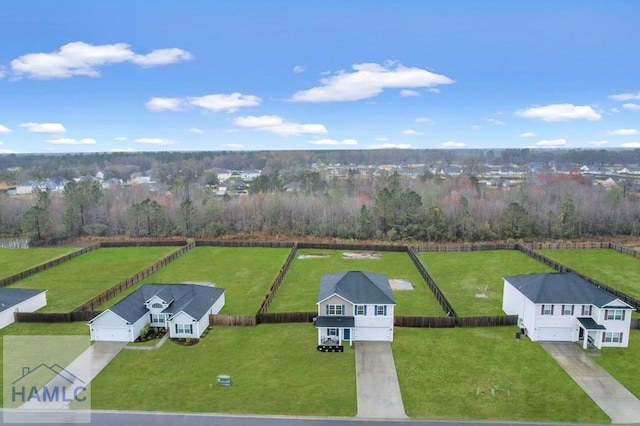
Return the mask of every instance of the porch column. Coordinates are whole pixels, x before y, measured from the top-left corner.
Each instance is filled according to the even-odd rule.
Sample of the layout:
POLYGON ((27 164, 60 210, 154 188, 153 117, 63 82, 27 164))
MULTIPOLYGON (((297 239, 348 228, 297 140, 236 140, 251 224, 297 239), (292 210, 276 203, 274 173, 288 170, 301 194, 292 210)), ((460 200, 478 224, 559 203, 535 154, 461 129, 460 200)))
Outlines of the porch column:
POLYGON ((604 331, 599 330, 597 333, 596 346, 598 349, 602 349, 601 348, 602 339, 604 331))
POLYGON ((583 337, 583 349, 587 350, 588 345, 589 331, 585 329, 584 328, 583 337))

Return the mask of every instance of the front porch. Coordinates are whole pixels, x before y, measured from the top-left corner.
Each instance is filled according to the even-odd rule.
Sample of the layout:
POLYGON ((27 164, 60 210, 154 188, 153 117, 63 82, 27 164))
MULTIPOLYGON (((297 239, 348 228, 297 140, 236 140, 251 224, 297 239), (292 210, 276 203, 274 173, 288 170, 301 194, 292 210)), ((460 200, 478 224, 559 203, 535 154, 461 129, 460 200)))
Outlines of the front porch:
POLYGON ((582 342, 583 349, 587 349, 591 345, 597 349, 601 349, 602 337, 607 328, 602 325, 597 323, 590 317, 578 317, 577 319, 580 327, 578 340, 582 342))
POLYGON ((352 345, 352 339, 354 327, 354 316, 319 316, 314 319, 314 325, 318 330, 318 345, 328 346, 342 346, 344 341, 348 341, 350 346, 352 345))

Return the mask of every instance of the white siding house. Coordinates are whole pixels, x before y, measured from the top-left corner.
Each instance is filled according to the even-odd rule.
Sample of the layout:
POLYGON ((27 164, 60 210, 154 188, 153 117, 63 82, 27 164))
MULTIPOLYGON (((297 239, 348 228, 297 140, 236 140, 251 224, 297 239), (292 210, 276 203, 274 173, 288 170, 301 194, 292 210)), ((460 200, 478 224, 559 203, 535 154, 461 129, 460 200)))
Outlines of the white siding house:
POLYGON ((323 345, 342 345, 344 341, 379 341, 393 341, 393 332, 395 300, 387 277, 383 275, 358 271, 351 271, 322 275, 317 301, 318 315, 313 321, 318 330, 318 344, 319 348, 323 345))
POLYGON ((5 327, 14 322, 14 312, 34 312, 47 305, 46 294, 46 290, 38 290, 11 288, 0 288, 0 329, 5 327))
POLYGON ((184 337, 199 338, 209 325, 209 315, 219 313, 225 303, 224 289, 214 287, 208 284, 146 284, 87 323, 90 328, 91 340, 98 341, 134 341, 139 337, 142 330, 148 326, 168 329, 170 338, 184 337))
POLYGON ((532 341, 582 341, 584 349, 590 344, 596 347, 628 347, 631 314, 634 310, 631 306, 573 273, 544 273, 504 277, 503 304, 503 311, 510 315, 518 315, 518 324, 532 341))

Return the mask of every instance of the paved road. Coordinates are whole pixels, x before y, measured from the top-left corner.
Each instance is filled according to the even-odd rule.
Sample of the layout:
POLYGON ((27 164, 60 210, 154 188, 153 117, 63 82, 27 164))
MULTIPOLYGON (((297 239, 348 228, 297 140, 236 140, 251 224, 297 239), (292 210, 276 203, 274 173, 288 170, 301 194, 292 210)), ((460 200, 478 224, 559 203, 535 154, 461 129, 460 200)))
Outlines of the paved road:
POLYGON ((565 342, 541 342, 542 346, 611 419, 613 424, 640 424, 640 401, 614 378, 601 367, 575 343, 565 342))
POLYGON ((355 342, 357 395, 357 417, 372 419, 400 419, 407 418, 405 413, 390 343, 386 342, 355 342))

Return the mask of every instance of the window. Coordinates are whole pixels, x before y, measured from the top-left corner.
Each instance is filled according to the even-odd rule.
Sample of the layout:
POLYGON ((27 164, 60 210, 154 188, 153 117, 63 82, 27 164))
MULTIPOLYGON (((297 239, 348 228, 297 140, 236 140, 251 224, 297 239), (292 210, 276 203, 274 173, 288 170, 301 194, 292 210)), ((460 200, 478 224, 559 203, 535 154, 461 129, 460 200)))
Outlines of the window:
POLYGON ((541 308, 541 315, 553 315, 553 305, 542 305, 541 308))
POLYGON ((339 336, 339 329, 337 328, 328 328, 327 331, 327 336, 339 336))
POLYGON ((154 303, 153 305, 152 303, 152 308, 156 309, 161 308, 163 308, 163 305, 159 303, 154 303))
POLYGON ((344 306, 342 305, 337 305, 329 304, 327 305, 326 306, 326 314, 329 315, 343 315, 344 313, 344 306))
POLYGON ((192 324, 177 324, 175 325, 176 333, 179 334, 192 334, 192 324))
POLYGON ((590 305, 582 305, 582 315, 589 315, 589 317, 592 313, 592 306, 590 305))
POLYGON ((562 305, 562 315, 573 315, 574 311, 573 305, 562 305))
POLYGON ((387 312, 387 308, 386 305, 376 305, 375 308, 375 315, 378 316, 385 316, 387 312))
POLYGON ((366 315, 367 310, 366 309, 366 305, 355 305, 355 314, 356 316, 361 315, 366 315))
POLYGON ((603 334, 603 342, 613 342, 618 343, 622 342, 622 332, 606 332, 604 333, 603 334))
POLYGON ((151 316, 151 323, 164 323, 165 319, 165 314, 150 314, 151 316))
POLYGON ((605 319, 608 320, 624 320, 625 317, 624 310, 618 309, 612 309, 608 310, 605 310, 605 319))

